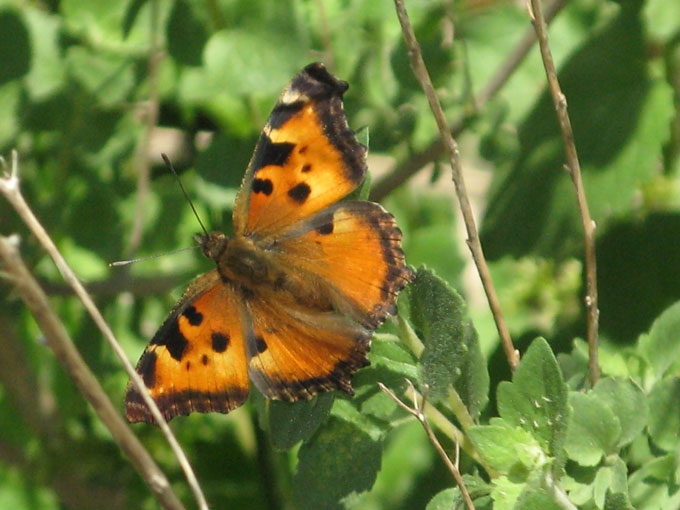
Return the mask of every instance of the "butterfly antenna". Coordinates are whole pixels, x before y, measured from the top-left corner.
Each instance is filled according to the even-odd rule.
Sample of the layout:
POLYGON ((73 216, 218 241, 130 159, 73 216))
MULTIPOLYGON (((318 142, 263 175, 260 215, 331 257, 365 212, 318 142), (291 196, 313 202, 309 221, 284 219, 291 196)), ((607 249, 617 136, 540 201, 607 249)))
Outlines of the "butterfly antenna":
POLYGON ((161 153, 161 156, 165 163, 167 168, 170 170, 175 177, 179 185, 195 216, 202 229, 207 236, 209 235, 207 230, 201 220, 190 198, 185 189, 179 176, 175 170, 171 162, 168 157, 165 153, 161 153))
POLYGON ((127 260, 117 261, 109 263, 109 267, 116 267, 123 266, 137 262, 142 261, 148 260, 160 257, 166 255, 174 254, 180 252, 201 247, 198 245, 194 246, 192 246, 181 248, 167 252, 152 255, 133 259, 127 260))

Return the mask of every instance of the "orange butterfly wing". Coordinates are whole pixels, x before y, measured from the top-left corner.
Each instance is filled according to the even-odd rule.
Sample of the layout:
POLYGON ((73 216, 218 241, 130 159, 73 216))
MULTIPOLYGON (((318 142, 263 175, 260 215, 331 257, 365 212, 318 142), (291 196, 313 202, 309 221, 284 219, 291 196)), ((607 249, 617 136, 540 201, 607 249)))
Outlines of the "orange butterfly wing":
MULTIPOLYGON (((322 64, 310 64, 284 90, 263 131, 238 194, 233 213, 235 237, 230 239, 218 233, 199 237, 204 253, 215 261, 219 269, 200 277, 185 293, 140 359, 137 369, 167 419, 192 412, 228 411, 242 404, 249 391, 248 376, 265 396, 292 401, 336 388, 352 395, 351 374, 366 364, 372 330, 379 326, 388 314, 395 313, 397 294, 414 276, 405 265, 400 232, 392 216, 379 205, 368 202, 337 202, 361 184, 366 172, 366 151, 348 127, 341 99, 348 85, 329 74, 322 64)), ((126 398, 128 420, 154 422, 136 389, 129 385, 126 398)))
POLYGON ((320 392, 338 389, 353 395, 350 379, 353 372, 369 363, 365 357, 369 347, 370 332, 347 318, 334 312, 311 311, 274 291, 266 291, 249 297, 246 302, 251 322, 248 328, 250 332, 247 339, 248 361, 250 377, 261 393, 270 398, 277 398, 288 401, 307 399, 320 392))
MULTIPOLYGON (((198 278, 187 290, 152 340, 139 361, 136 369, 167 421, 178 415, 187 415, 193 412, 229 412, 243 403, 249 392, 249 385, 243 327, 243 313, 236 289, 222 281, 217 271, 213 270, 198 278)), ((127 419, 132 422, 145 421, 151 423, 156 422, 136 389, 130 382, 126 394, 125 401, 127 419)))
POLYGON ((400 245, 402 237, 393 216, 378 204, 365 201, 350 201, 339 203, 325 209, 314 216, 290 228, 278 237, 276 258, 290 273, 299 272, 307 273, 300 277, 323 287, 335 308, 359 322, 372 329, 381 324, 387 315, 396 313, 395 303, 399 291, 415 277, 411 270, 405 266, 404 255, 400 245))
POLYGON ((233 216, 236 235, 253 235, 260 238, 277 233, 286 226, 306 217, 343 198, 362 182, 366 173, 365 154, 367 149, 360 144, 348 126, 342 103, 342 96, 349 86, 333 76, 319 63, 308 66, 292 80, 283 92, 262 133, 246 173, 236 201, 233 216))

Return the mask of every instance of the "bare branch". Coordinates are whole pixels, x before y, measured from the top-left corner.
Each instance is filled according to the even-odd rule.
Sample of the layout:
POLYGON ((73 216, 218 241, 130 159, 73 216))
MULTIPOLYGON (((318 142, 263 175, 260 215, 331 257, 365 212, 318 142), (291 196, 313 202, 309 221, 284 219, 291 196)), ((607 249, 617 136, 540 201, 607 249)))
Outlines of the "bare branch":
MULTIPOLYGON (((450 127, 452 136, 457 137, 478 115, 480 110, 498 93, 521 64, 536 40, 535 30, 529 28, 525 34, 475 98, 471 101, 476 108, 472 111, 466 111, 453 122, 450 127)), ((370 197, 375 201, 380 201, 392 191, 402 184, 425 166, 441 157, 444 153, 444 147, 441 139, 437 138, 428 147, 421 151, 413 154, 406 160, 399 164, 389 173, 372 185, 370 197)), ((546 19, 549 24, 569 0, 553 0, 546 9, 546 19)))
POLYGON ((513 371, 519 362, 519 356, 513 345, 498 299, 483 252, 463 177, 457 143, 452 136, 443 111, 435 92, 423 59, 421 51, 406 11, 403 0, 394 0, 398 16, 408 51, 409 60, 414 73, 424 91, 434 116, 448 156, 452 171, 452 176, 467 233, 467 243, 481 279, 507 359, 513 371))
POLYGON ((587 334, 589 349, 589 378, 591 385, 595 385, 599 378, 598 355, 598 331, 599 317, 597 284, 595 242, 594 237, 595 223, 591 218, 582 181, 580 167, 571 124, 567 109, 567 100, 560 87, 554 63, 549 46, 547 27, 543 14, 540 0, 531 0, 527 6, 532 23, 536 32, 550 91, 560 126, 568 168, 575 190, 584 233, 586 281, 586 290, 585 303, 587 311, 587 334))
POLYGON ((460 490, 468 510, 475 510, 474 505, 466 488, 458 467, 452 462, 430 426, 424 412, 426 401, 426 395, 423 395, 418 404, 417 392, 411 381, 407 379, 409 385, 413 392, 413 407, 409 406, 401 400, 390 390, 383 383, 378 383, 380 389, 392 399, 399 406, 418 420, 424 428, 428 438, 435 448, 454 478, 460 490))
MULTIPOLYGON (((17 151, 12 151, 12 164, 10 173, 0 180, 0 191, 11 204, 28 227, 33 233, 54 262, 64 279, 70 284, 97 326, 100 330, 140 393, 166 438, 172 450, 184 472, 188 482, 201 509, 207 509, 208 507, 193 470, 180 446, 160 411, 153 400, 141 378, 134 369, 108 325, 85 289, 54 244, 25 201, 19 189, 19 168, 17 151)), ((149 478, 148 482, 155 483, 156 478, 149 478)))

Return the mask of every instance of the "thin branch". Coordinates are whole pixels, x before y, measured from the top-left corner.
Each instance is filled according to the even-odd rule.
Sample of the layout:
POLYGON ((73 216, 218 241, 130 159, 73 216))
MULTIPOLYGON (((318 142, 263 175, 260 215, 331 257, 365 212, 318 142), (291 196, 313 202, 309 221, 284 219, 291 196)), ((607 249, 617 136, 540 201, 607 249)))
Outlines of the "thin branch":
POLYGON ((63 325, 50 307, 48 299, 22 261, 18 249, 19 239, 17 235, 10 237, 0 236, 0 259, 13 285, 34 316, 44 334, 48 345, 74 381, 79 390, 88 401, 114 438, 153 491, 164 508, 173 509, 183 509, 183 506, 173 491, 168 480, 120 416, 97 380, 91 372, 78 352, 63 325))
POLYGON ((599 378, 598 355, 598 329, 599 317, 597 284, 595 242, 594 237, 595 223, 591 218, 582 181, 580 167, 571 124, 567 109, 567 100, 560 87, 554 63, 549 46, 547 27, 543 14, 540 0, 531 0, 527 6, 532 23, 536 32, 550 91, 560 126, 567 162, 567 167, 575 189, 584 234, 586 281, 587 334, 589 349, 589 378, 591 385, 595 385, 599 378))
MULTIPOLYGON (((480 110, 498 93, 521 64, 536 40, 535 30, 529 28, 522 38, 492 76, 472 102, 475 107, 473 111, 466 111, 450 124, 451 134, 455 139, 478 115, 480 110)), ((380 201, 392 191, 428 164, 440 158, 445 152, 441 138, 437 137, 428 147, 421 151, 413 154, 406 160, 398 165, 388 174, 373 184, 371 188, 371 200, 380 201)), ((547 6, 545 18, 549 24, 569 0, 555 0, 547 6)))
POLYGON ((394 0, 399 19, 408 51, 409 58, 414 74, 420 83, 428 100, 431 109, 437 123, 452 170, 452 176, 467 233, 467 243, 481 279, 507 359, 513 371, 519 362, 519 356, 513 345, 505 319, 502 313, 498 299, 483 252, 467 192, 461 168, 458 146, 452 135, 444 114, 433 87, 418 44, 402 0, 394 0))
MULTIPOLYGON (((182 283, 185 283, 191 278, 178 273, 174 274, 153 276, 149 277, 133 277, 127 272, 121 271, 113 276, 99 280, 86 283, 85 288, 92 295, 101 297, 118 295, 123 292, 130 292, 137 296, 160 295, 173 289, 182 283)), ((66 284, 39 279, 39 283, 49 296, 65 296, 74 294, 73 289, 66 284)))
POLYGON ((137 192, 133 225, 126 249, 127 256, 131 256, 137 249, 141 243, 145 216, 144 214, 148 195, 151 169, 150 146, 153 131, 157 123, 159 110, 158 65, 162 57, 159 51, 159 31, 158 27, 159 11, 159 0, 151 0, 150 29, 150 44, 148 60, 148 78, 149 96, 144 105, 145 119, 145 128, 137 148, 136 165, 138 169, 137 192))
MULTIPOLYGON (((54 262, 63 277, 71 286, 89 314, 118 358, 150 410, 171 448, 185 474, 190 487, 201 509, 208 509, 207 503, 192 468, 187 458, 147 389, 141 378, 134 369, 108 325, 85 289, 54 244, 25 201, 19 189, 19 170, 18 155, 16 151, 12 151, 12 161, 10 173, 0 179, 0 191, 11 204, 28 227, 33 233, 54 262)), ((155 478, 150 478, 146 481, 155 484, 155 478)), ((0 164, 4 164, 4 160, 0 160, 0 164)))
POLYGON ((416 392, 411 381, 407 379, 408 384, 414 393, 413 402, 413 408, 407 405, 382 383, 378 383, 380 389, 392 399, 399 406, 418 420, 424 428, 428 438, 435 448, 454 478, 460 490, 468 510, 476 509, 467 490, 457 465, 452 462, 431 428, 425 415, 424 410, 426 403, 426 395, 421 396, 419 404, 416 392))

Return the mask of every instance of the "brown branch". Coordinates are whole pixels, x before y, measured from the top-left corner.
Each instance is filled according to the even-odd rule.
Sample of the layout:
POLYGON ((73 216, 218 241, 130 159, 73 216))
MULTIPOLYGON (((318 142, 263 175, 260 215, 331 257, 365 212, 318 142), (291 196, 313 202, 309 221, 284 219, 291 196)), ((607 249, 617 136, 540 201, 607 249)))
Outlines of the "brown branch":
POLYGON ((420 403, 417 402, 416 391, 411 381, 407 379, 407 382, 414 393, 413 402, 413 407, 409 406, 401 400, 390 390, 383 383, 378 383, 379 388, 405 411, 415 417, 421 424, 425 430, 428 438, 435 448, 454 478, 460 490, 468 510, 476 510, 467 490, 457 465, 458 459, 455 464, 451 461, 446 452, 434 433, 425 415, 424 410, 426 403, 426 395, 421 396, 420 403))
MULTIPOLYGON (((502 88, 523 61, 536 40, 536 35, 534 30, 530 28, 471 103, 475 105, 474 111, 467 111, 457 118, 450 126, 452 137, 456 137, 478 116, 479 112, 502 88)), ((445 151, 441 139, 437 138, 424 150, 414 153, 406 160, 398 165, 388 174, 374 183, 371 189, 371 200, 380 201, 392 191, 402 184, 425 166, 441 157, 445 151)), ((555 0, 546 8, 546 19, 549 24, 569 0, 555 0)))
MULTIPOLYGON (((134 369, 114 335, 89 295, 54 244, 25 201, 19 189, 19 165, 17 152, 13 150, 12 155, 11 172, 0 179, 0 191, 10 203, 41 244, 53 261, 63 277, 73 288, 76 294, 114 352, 118 358, 150 410, 166 439, 184 472, 190 487, 201 509, 207 509, 207 503, 189 462, 163 416, 148 391, 141 378, 134 369)), ((165 478, 159 478, 150 471, 143 471, 145 478, 155 492, 167 492, 169 486, 165 487, 162 482, 165 478), (156 484, 161 481, 161 485, 156 484)), ((4 160, 0 160, 0 164, 4 164, 4 160)))
MULTIPOLYGON (((92 295, 101 297, 118 295, 123 292, 130 292, 137 296, 158 295, 165 293, 188 281, 190 277, 181 273, 146 277, 133 277, 127 272, 120 271, 120 276, 117 271, 115 275, 104 279, 90 282, 84 284, 87 291, 92 295)), ((74 290, 67 284, 39 279, 39 283, 49 296, 59 296, 74 295, 74 290)))
POLYGON ((543 14, 540 0, 531 0, 527 6, 532 23, 536 32, 551 95, 553 100, 559 123, 566 155, 567 167, 575 189, 584 234, 586 281, 587 334, 589 349, 589 359, 588 363, 590 384, 594 385, 599 379, 598 354, 598 329, 599 317, 597 285, 595 242, 594 237, 595 223, 591 218, 582 181, 580 167, 571 124, 567 109, 567 100, 560 87, 554 63, 549 46, 547 27, 543 14))
POLYGON ((131 256, 138 248, 142 239, 145 215, 146 202, 149 191, 149 187, 151 168, 150 148, 153 131, 158 121, 159 105, 158 76, 158 65, 163 55, 159 51, 159 31, 158 27, 159 9, 159 0, 151 0, 150 27, 150 45, 148 61, 148 76, 149 96, 144 105, 145 119, 145 129, 137 148, 136 165, 138 169, 137 192, 133 225, 126 249, 127 256, 131 256))
POLYGON ((91 372, 78 352, 63 325, 50 307, 48 299, 22 261, 18 252, 19 236, 5 237, 0 235, 0 258, 4 269, 19 295, 29 308, 44 334, 48 345, 74 381, 79 390, 88 401, 121 448, 128 456, 149 485, 164 508, 173 509, 183 509, 182 504, 172 490, 168 480, 120 416, 97 380, 91 372))
POLYGON ((414 73, 424 91, 440 132, 451 167, 453 180, 467 233, 467 243, 481 279, 507 359, 513 371, 519 362, 519 356, 513 345, 490 274, 479 238, 475 220, 467 193, 459 155, 458 146, 452 135, 444 114, 433 87, 418 44, 402 0, 394 0, 399 19, 408 51, 409 60, 414 73))

